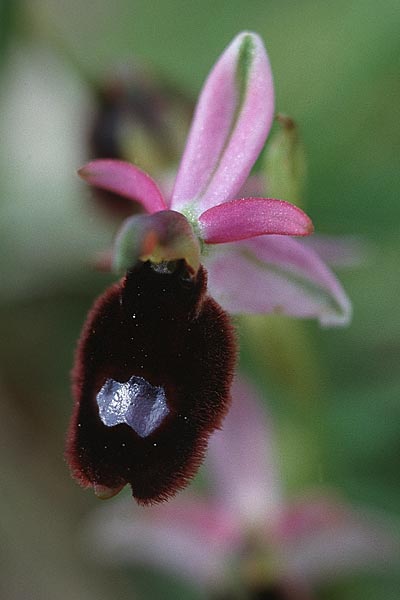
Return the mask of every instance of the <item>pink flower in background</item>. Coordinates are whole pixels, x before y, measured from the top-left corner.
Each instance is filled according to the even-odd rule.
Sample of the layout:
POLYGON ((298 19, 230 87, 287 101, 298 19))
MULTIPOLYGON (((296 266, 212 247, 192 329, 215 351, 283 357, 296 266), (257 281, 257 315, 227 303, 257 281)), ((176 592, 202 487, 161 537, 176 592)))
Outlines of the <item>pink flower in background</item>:
POLYGON ((200 96, 184 153, 177 175, 171 198, 167 201, 155 182, 136 166, 122 161, 105 159, 92 161, 80 170, 80 175, 91 184, 141 203, 148 215, 133 216, 126 221, 117 237, 113 264, 123 272, 141 257, 163 260, 183 258, 196 270, 200 261, 208 270, 208 292, 230 313, 260 313, 277 312, 300 317, 315 317, 324 325, 346 324, 350 317, 350 303, 337 279, 313 250, 302 245, 288 236, 308 236, 312 231, 311 221, 300 209, 282 200, 267 198, 235 198, 242 188, 264 144, 272 123, 274 111, 273 85, 269 62, 262 42, 256 34, 244 32, 236 37, 212 69, 200 96), (190 232, 183 223, 182 214, 190 225, 190 232))
POLYGON ((241 584, 247 589, 269 592, 273 598, 301 599, 310 598, 313 587, 327 581, 336 580, 356 571, 383 568, 396 560, 400 547, 387 522, 377 516, 351 507, 328 492, 311 492, 289 503, 284 498, 274 458, 271 427, 254 389, 242 380, 235 380, 233 387, 233 400, 231 409, 224 422, 224 428, 213 435, 209 443, 208 460, 209 472, 213 484, 212 493, 207 496, 184 493, 165 505, 143 509, 133 506, 129 499, 122 498, 111 506, 102 507, 94 512, 87 527, 88 543, 96 558, 108 564, 136 564, 149 565, 175 574, 209 590, 227 590, 233 585, 236 592, 241 584))

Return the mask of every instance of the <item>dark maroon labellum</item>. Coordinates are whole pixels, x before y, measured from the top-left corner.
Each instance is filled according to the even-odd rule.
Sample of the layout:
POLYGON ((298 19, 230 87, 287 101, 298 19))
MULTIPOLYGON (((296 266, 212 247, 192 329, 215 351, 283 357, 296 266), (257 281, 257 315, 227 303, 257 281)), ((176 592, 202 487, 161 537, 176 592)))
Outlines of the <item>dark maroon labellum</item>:
POLYGON ((117 490, 129 483, 138 502, 144 504, 165 500, 173 495, 192 478, 203 459, 208 437, 215 428, 219 427, 230 403, 230 389, 235 359, 235 340, 232 326, 226 313, 206 292, 207 275, 202 266, 193 278, 184 260, 158 265, 140 262, 119 282, 110 288, 97 300, 88 317, 79 342, 73 376, 75 404, 67 442, 66 454, 73 476, 84 486, 117 490))

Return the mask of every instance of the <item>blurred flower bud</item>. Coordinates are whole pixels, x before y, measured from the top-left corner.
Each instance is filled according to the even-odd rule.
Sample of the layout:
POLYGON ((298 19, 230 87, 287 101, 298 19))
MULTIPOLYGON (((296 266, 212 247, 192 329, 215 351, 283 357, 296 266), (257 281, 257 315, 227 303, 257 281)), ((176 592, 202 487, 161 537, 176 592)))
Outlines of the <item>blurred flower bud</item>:
MULTIPOLYGON (((175 86, 159 77, 155 78, 150 71, 135 64, 132 68, 120 69, 97 86, 95 99, 96 103, 88 137, 89 155, 96 158, 117 158, 131 161, 146 171, 155 172, 165 172, 175 165, 182 152, 193 108, 193 104, 184 93, 175 86)), ((141 211, 140 205, 112 193, 96 190, 96 198, 107 211, 117 217, 122 218, 141 211)))
POLYGON ((273 136, 270 143, 267 148, 264 163, 264 168, 267 181, 267 190, 270 197, 284 198, 297 205, 302 205, 304 185, 306 176, 306 159, 304 146, 300 138, 297 126, 293 119, 283 114, 278 114, 276 118, 279 124, 280 128, 273 136))

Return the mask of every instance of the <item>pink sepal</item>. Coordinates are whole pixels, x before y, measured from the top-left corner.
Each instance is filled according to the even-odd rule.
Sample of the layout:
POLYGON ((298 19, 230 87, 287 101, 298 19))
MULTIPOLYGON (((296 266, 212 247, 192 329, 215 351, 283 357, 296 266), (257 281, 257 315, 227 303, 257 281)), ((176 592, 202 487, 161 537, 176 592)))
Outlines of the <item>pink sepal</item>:
POLYGON ((191 203, 198 214, 209 208, 225 201, 237 194, 247 177, 264 144, 272 123, 274 108, 274 100, 272 76, 268 58, 262 40, 255 33, 243 32, 237 36, 224 52, 208 76, 200 96, 173 192, 171 208, 178 210, 191 203))
POLYGON ((296 240, 289 237, 271 235, 227 244, 210 253, 203 259, 208 272, 208 288, 212 296, 227 310, 232 313, 264 314, 274 312, 302 318, 317 318, 323 326, 346 325, 351 319, 351 304, 344 290, 335 276, 312 249, 306 247, 302 240, 296 240))

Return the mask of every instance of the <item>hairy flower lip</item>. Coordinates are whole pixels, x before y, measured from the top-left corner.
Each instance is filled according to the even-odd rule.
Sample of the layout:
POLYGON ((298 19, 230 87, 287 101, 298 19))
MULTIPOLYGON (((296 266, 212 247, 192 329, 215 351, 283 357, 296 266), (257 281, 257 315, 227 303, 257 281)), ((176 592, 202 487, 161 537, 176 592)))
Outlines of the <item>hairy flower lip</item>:
POLYGON ((190 276, 183 260, 172 272, 161 272, 148 263, 138 263, 121 281, 110 288, 98 299, 88 317, 78 347, 73 375, 75 405, 68 438, 66 454, 73 475, 84 487, 93 487, 96 494, 103 498, 111 497, 127 483, 131 485, 133 495, 139 503, 146 504, 165 500, 187 484, 202 461, 209 434, 220 425, 230 403, 230 386, 235 360, 235 343, 233 329, 226 314, 206 293, 206 272, 202 266, 195 277, 190 276), (106 426, 100 418, 96 397, 106 380, 127 381, 133 374, 141 377, 154 386, 161 386, 165 389, 169 412, 159 426, 146 437, 142 437, 125 424, 106 426))

